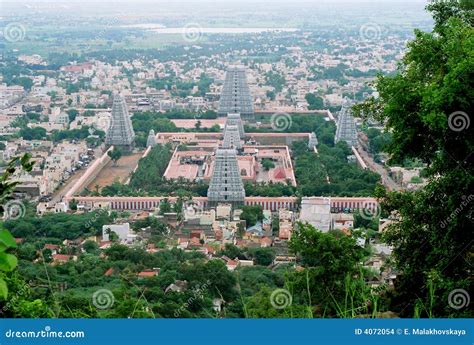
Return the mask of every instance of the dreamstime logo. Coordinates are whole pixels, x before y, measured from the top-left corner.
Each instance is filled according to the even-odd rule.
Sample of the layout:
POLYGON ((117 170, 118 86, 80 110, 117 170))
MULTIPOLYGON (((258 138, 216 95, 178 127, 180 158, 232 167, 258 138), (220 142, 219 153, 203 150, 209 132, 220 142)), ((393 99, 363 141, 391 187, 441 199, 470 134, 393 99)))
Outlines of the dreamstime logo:
POLYGON ((458 217, 463 211, 474 199, 474 195, 470 193, 470 195, 466 197, 465 195, 461 196, 462 200, 459 205, 459 206, 455 208, 447 218, 440 222, 440 226, 441 228, 445 228, 448 224, 458 217))
POLYGON ((12 42, 16 42, 21 41, 25 38, 26 29, 25 28, 21 23, 14 22, 6 25, 3 30, 3 37, 4 37, 6 41, 12 42))
POLYGON ((271 116, 271 126, 273 130, 280 131, 284 131, 289 129, 292 125, 292 120, 291 116, 287 113, 276 113, 271 116))
POLYGON ((3 206, 4 213, 3 218, 5 220, 16 220, 24 216, 26 211, 26 207, 25 206, 21 201, 17 200, 11 200, 6 203, 3 206))
POLYGON ((202 214, 203 210, 199 205, 191 204, 186 204, 183 211, 184 213, 185 219, 194 218, 202 214))
POLYGON ((202 37, 203 31, 202 27, 199 24, 195 23, 189 23, 183 28, 182 32, 182 36, 186 42, 195 42, 199 41, 202 37))
POLYGON ((468 292, 466 290, 462 289, 456 289, 451 291, 448 297, 448 303, 451 308, 458 310, 468 306, 470 303, 470 296, 468 292))
POLYGON ((93 126, 94 130, 98 130, 106 132, 112 127, 113 123, 113 117, 111 116, 101 116, 92 124, 92 128, 93 126))
POLYGON ((205 292, 209 289, 211 282, 210 280, 207 280, 203 285, 199 286, 199 285, 192 289, 192 295, 179 309, 175 311, 174 316, 177 318, 187 309, 198 299, 199 299, 203 300, 205 292))
POLYGON ((452 113, 451 113, 448 118, 448 125, 451 130, 457 132, 459 132, 465 129, 468 129, 470 125, 470 119, 468 114, 462 111, 457 111, 452 113))
POLYGON ((110 290, 106 289, 100 289, 96 291, 95 291, 93 295, 92 296, 92 302, 95 307, 102 310, 107 309, 113 306, 115 299, 113 294, 110 290))
POLYGON ((93 215, 90 219, 87 220, 85 224, 85 228, 88 229, 92 227, 93 225, 102 215, 107 214, 108 214, 108 210, 103 208, 99 208, 93 215))
POLYGON ((364 201, 360 210, 359 211, 360 216, 364 219, 367 220, 372 220, 377 218, 380 217, 381 212, 381 208, 379 204, 377 203, 370 202, 364 201))
POLYGON ((361 26, 359 32, 361 39, 366 40, 378 40, 381 38, 381 34, 382 32, 381 28, 378 24, 374 23, 369 23, 361 26))
POLYGON ((289 291, 285 289, 277 289, 272 292, 272 293, 270 297, 270 301, 272 306, 276 309, 283 309, 291 305, 292 303, 292 297, 289 291))
POLYGON ((22 296, 24 296, 28 295, 29 289, 34 286, 34 285, 33 281, 29 280, 28 284, 23 285, 12 295, 9 294, 9 299, 5 304, 0 310, 0 313, 4 313, 10 309, 20 300, 22 296))

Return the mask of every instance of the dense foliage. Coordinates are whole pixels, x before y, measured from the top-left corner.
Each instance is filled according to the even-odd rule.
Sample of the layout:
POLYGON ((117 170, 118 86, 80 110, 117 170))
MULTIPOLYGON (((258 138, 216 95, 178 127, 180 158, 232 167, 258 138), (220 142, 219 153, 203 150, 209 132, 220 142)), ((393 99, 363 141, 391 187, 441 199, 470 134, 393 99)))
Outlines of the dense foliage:
POLYGON ((431 3, 428 7, 436 21, 433 32, 415 31, 415 39, 409 43, 407 52, 396 75, 388 77, 379 77, 376 86, 381 97, 371 99, 354 109, 364 116, 372 116, 385 123, 394 138, 386 148, 393 160, 417 159, 428 165, 425 174, 429 179, 427 186, 415 192, 391 193, 382 194, 387 212, 396 211, 396 222, 387 229, 385 240, 394 246, 394 256, 401 274, 394 295, 393 308, 406 316, 417 314, 425 316, 472 316, 472 308, 452 308, 448 302, 448 295, 457 288, 473 292, 472 279, 473 225, 472 221, 474 180, 473 173, 474 132, 470 119, 474 105, 474 48, 473 9, 472 2, 451 0, 431 3))

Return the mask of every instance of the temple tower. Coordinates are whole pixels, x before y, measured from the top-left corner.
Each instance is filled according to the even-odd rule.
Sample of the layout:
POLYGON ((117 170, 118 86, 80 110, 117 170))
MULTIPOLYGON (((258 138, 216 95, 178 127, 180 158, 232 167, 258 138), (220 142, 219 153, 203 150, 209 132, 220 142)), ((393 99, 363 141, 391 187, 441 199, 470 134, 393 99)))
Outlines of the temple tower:
POLYGON ((351 112, 349 102, 345 100, 342 105, 341 110, 339 113, 335 138, 335 143, 342 141, 346 141, 349 146, 355 146, 357 143, 357 130, 355 122, 351 112))
POLYGON ((245 134, 243 123, 241 119, 240 113, 231 113, 227 114, 227 120, 226 118, 225 128, 229 125, 236 125, 238 128, 241 139, 244 140, 245 134))
POLYGON ((220 99, 218 114, 220 116, 225 116, 230 113, 239 113, 242 118, 254 118, 253 100, 248 85, 246 75, 246 71, 244 66, 231 66, 227 69, 223 88, 220 99))
POLYGON ((119 148, 123 149, 125 151, 129 151, 133 150, 134 146, 135 133, 134 133, 130 117, 128 111, 126 103, 123 97, 116 93, 114 96, 112 108, 112 121, 110 126, 107 132, 105 143, 108 146, 112 145, 119 148))
POLYGON ((220 202, 230 203, 234 206, 243 205, 245 200, 245 192, 237 160, 236 150, 231 148, 217 148, 213 171, 207 195, 210 207, 216 206, 220 202))
POLYGON ((315 132, 312 132, 309 137, 308 145, 308 149, 310 150, 314 150, 314 148, 318 145, 318 141, 315 132))
POLYGON ((238 150, 242 149, 242 143, 240 135, 238 126, 236 125, 226 125, 224 132, 224 136, 222 148, 234 148, 238 150))
POLYGON ((152 146, 152 147, 156 146, 157 142, 156 141, 156 137, 155 133, 153 129, 152 128, 149 132, 146 145, 147 147, 152 146))

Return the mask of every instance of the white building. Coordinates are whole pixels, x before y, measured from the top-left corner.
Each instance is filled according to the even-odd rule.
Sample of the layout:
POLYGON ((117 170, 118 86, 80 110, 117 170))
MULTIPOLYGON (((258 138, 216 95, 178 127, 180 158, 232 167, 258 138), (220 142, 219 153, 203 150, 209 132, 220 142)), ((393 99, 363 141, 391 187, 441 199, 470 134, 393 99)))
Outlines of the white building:
POLYGON ((103 225, 102 229, 102 233, 103 241, 108 241, 110 240, 109 235, 110 231, 114 232, 117 235, 120 242, 127 242, 133 235, 131 232, 130 225, 129 223, 125 223, 123 224, 119 224, 103 225))
POLYGON ((331 228, 331 207, 329 198, 321 197, 306 197, 302 198, 301 205, 301 210, 299 220, 304 223, 305 222, 309 223, 317 229, 323 232, 328 232, 331 228))

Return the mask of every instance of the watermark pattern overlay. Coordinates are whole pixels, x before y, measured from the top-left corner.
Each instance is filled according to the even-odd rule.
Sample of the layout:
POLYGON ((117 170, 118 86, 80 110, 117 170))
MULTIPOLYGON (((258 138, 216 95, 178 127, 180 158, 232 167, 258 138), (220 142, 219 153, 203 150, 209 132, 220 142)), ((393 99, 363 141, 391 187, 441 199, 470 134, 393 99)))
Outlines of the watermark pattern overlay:
POLYGON ((291 305, 292 303, 292 296, 290 292, 288 290, 279 288, 281 289, 278 289, 274 290, 270 296, 270 302, 272 306, 276 309, 284 309, 291 305))
POLYGON ((440 228, 444 228, 451 222, 459 216, 463 211, 474 199, 474 195, 472 194, 468 196, 462 196, 462 200, 459 206, 445 219, 440 223, 440 228))
POLYGON ((107 133, 112 126, 114 120, 112 116, 99 116, 97 120, 92 124, 92 128, 96 131, 98 130, 103 131, 107 133))
POLYGON ((95 291, 93 295, 92 296, 92 302, 95 307, 102 310, 108 309, 112 307, 115 301, 115 298, 111 290, 105 289, 100 289, 96 291, 95 291))
POLYGON ((199 24, 195 23, 188 23, 183 27, 182 34, 183 39, 188 42, 193 43, 200 41, 202 39, 203 31, 202 27, 199 24))
POLYGON ((362 218, 366 220, 372 220, 377 218, 380 217, 381 213, 381 208, 379 204, 377 202, 374 206, 373 204, 366 201, 362 203, 362 207, 359 209, 359 213, 362 218))
POLYGON ((451 130, 457 132, 459 132, 469 128, 470 124, 470 118, 468 114, 462 111, 458 111, 451 113, 448 118, 448 125, 451 130))
POLYGON ((187 203, 189 204, 184 205, 183 209, 183 213, 186 219, 194 218, 200 216, 203 212, 203 208, 199 205, 191 203, 187 203))
POLYGON ((22 286, 13 294, 8 296, 8 300, 5 304, 0 310, 0 313, 4 313, 11 309, 20 299, 22 296, 26 296, 28 293, 30 288, 34 286, 33 280, 32 282, 31 279, 28 283, 22 286))
POLYGON ((381 26, 375 23, 368 23, 363 25, 362 25, 359 30, 359 34, 361 39, 371 41, 380 39, 382 34, 382 31, 381 26))
POLYGON ((13 22, 8 24, 4 27, 2 31, 3 37, 6 41, 11 42, 17 42, 21 41, 25 39, 26 31, 26 29, 24 25, 20 23, 16 22, 13 22))
POLYGON ((205 291, 209 289, 211 282, 210 280, 207 280, 203 285, 199 286, 199 285, 192 289, 192 296, 182 305, 181 305, 179 309, 175 311, 174 316, 177 318, 187 309, 198 299, 199 299, 203 300, 204 298, 205 291))
POLYGON ((286 113, 274 113, 271 117, 271 126, 273 130, 282 132, 287 130, 291 128, 292 124, 292 119, 290 114, 286 113))
POLYGON ((41 330, 14 330, 10 329, 5 332, 5 337, 8 338, 85 338, 85 331, 53 331, 50 326, 46 326, 41 330))
POLYGON ((450 292, 448 296, 448 305, 452 308, 458 310, 459 310, 466 307, 470 304, 470 296, 468 292, 466 290, 462 289, 455 289, 450 292))
POLYGON ((26 209, 25 205, 21 201, 17 200, 11 200, 3 204, 3 208, 4 212, 3 217, 4 220, 16 220, 21 218, 25 215, 26 209))

